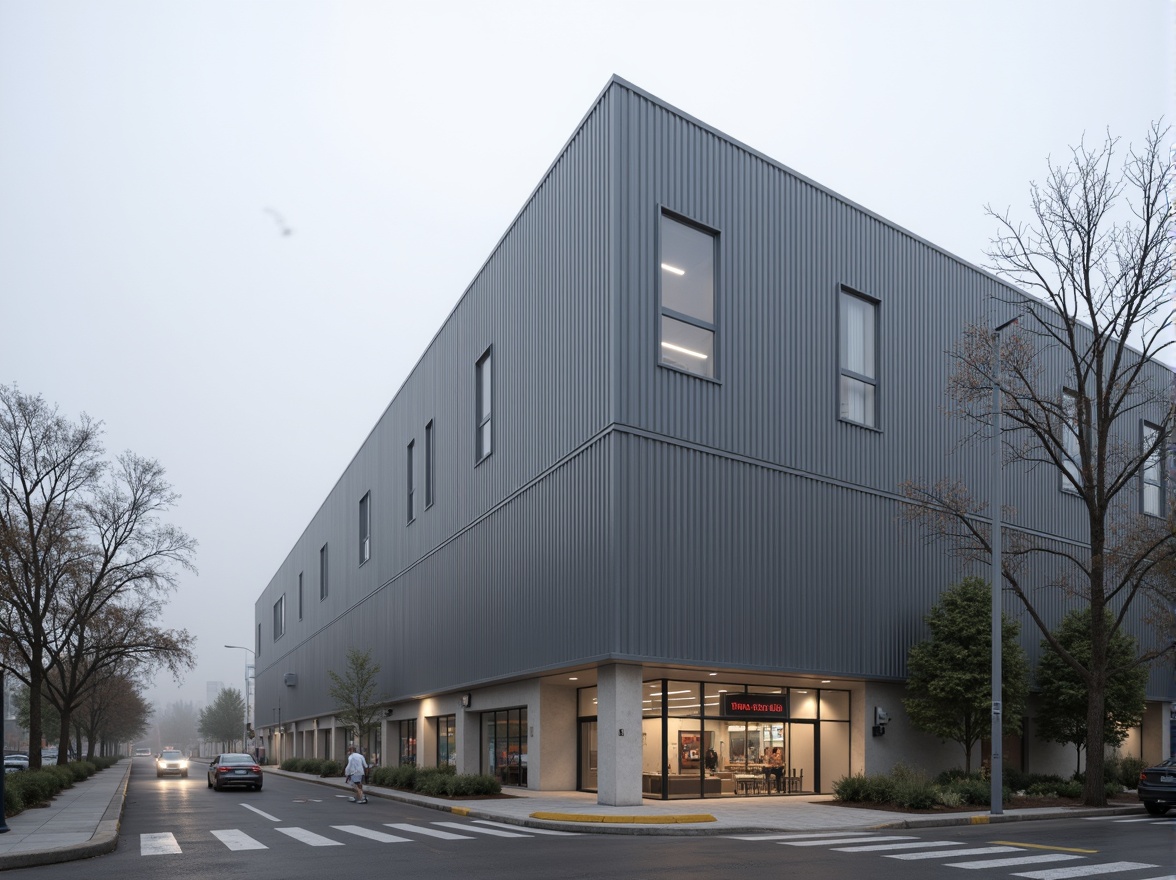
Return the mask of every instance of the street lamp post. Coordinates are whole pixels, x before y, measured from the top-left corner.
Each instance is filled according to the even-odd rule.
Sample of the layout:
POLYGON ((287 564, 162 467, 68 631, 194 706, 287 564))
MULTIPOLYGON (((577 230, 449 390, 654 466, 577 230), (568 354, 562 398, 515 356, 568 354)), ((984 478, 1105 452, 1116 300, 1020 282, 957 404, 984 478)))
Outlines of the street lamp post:
POLYGON ((1001 436, 1001 353, 1000 348, 1001 332, 1019 319, 1013 318, 998 326, 994 332, 993 408, 994 416, 994 432, 993 436, 994 456, 993 479, 991 491, 992 522, 991 635, 991 688, 992 694, 990 780, 990 815, 1003 814, 1002 699, 1002 601, 1001 522, 1003 499, 1003 454, 1001 436))
MULTIPOLYGON (((249 684, 250 672, 253 668, 254 664, 248 662, 245 667, 245 679, 244 683, 245 687, 243 695, 245 706, 245 714, 243 725, 242 750, 247 751, 247 740, 249 713, 249 684)), ((239 649, 247 651, 252 657, 256 657, 253 650, 243 646, 225 645, 225 648, 239 649)))

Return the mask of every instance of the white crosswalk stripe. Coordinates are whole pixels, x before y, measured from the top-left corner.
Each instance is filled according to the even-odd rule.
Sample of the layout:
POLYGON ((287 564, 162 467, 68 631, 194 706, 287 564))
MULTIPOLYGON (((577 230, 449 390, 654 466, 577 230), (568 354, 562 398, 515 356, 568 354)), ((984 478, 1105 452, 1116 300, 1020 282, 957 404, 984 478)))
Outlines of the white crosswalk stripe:
POLYGON ((385 823, 385 827, 389 827, 399 830, 423 835, 444 840, 471 840, 476 838, 469 835, 459 834, 438 829, 427 828, 405 823, 385 823))
POLYGON ((907 841, 917 839, 909 836, 869 836, 857 838, 841 837, 830 839, 811 839, 778 841, 779 845, 803 847, 808 846, 829 846, 854 844, 877 843, 895 841, 907 841))
POLYGON ((181 853, 182 851, 174 835, 168 831, 161 833, 145 833, 140 835, 140 849, 143 856, 181 853))
POLYGON ((502 837, 517 838, 530 836, 527 834, 519 833, 511 831, 507 831, 484 827, 452 822, 435 822, 431 824, 483 834, 502 837))
POLYGON ((281 827, 273 829, 292 838, 311 846, 339 846, 344 845, 340 841, 336 841, 299 827, 281 827))
POLYGON ((764 833, 745 835, 725 835, 724 839, 751 841, 773 841, 797 839, 836 838, 847 838, 855 836, 864 837, 871 836, 872 832, 791 832, 787 833, 764 833))
POLYGON ((517 826, 504 823, 487 820, 472 820, 477 824, 497 827, 509 830, 524 830, 527 835, 571 836, 580 836, 575 832, 562 831, 553 829, 545 829, 528 827, 524 829, 521 829, 517 826))
POLYGON ((267 849, 268 847, 238 829, 227 829, 225 830, 212 830, 210 833, 223 843, 229 850, 239 851, 267 849))
POLYGON ((1075 878, 1153 868, 1158 867, 1152 864, 1131 862, 1112 862, 1114 863, 1092 864, 1022 873, 1015 873, 1011 876, 1026 878, 1030 880, 1067 880, 1075 878))
POLYGON ((365 838, 385 843, 402 842, 411 842, 410 838, 393 835, 355 825, 342 825, 340 826, 330 826, 336 830, 341 831, 365 838))
POLYGON ((1051 862, 1077 860, 1083 856, 1061 853, 1047 853, 1036 855, 1028 855, 1016 858, 994 859, 984 859, 965 862, 947 863, 946 866, 967 869, 984 869, 1010 867, 1051 862))
POLYGON ((920 840, 915 842, 859 845, 839 847, 834 847, 834 851, 845 852, 881 852, 906 849, 914 849, 932 847, 963 846, 963 842, 943 840, 927 841, 920 840))
POLYGON ((943 857, 952 858, 963 856, 984 855, 1001 853, 1020 852, 1024 851, 1017 847, 997 845, 960 850, 944 850, 928 852, 896 854, 886 854, 886 858, 905 860, 917 860, 939 858, 943 857))

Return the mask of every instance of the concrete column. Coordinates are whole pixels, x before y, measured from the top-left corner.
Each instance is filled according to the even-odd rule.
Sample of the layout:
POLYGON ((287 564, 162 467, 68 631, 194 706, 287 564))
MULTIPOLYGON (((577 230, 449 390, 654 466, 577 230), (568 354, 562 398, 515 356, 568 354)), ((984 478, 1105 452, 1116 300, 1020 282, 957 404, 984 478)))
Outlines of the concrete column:
POLYGON ((598 803, 604 805, 630 806, 642 804, 642 671, 640 666, 615 664, 599 667, 598 675, 598 803))

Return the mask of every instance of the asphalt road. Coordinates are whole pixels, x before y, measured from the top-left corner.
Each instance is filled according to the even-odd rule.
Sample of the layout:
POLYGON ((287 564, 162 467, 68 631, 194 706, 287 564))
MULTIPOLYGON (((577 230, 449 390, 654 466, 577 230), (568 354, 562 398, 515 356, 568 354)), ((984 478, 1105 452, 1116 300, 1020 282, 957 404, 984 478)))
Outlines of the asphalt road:
POLYGON ((1060 880, 1071 877, 1103 877, 1115 880, 1176 878, 1176 817, 1110 817, 1093 820, 1040 821, 871 833, 681 837, 543 833, 534 829, 488 823, 398 802, 373 799, 366 805, 352 804, 329 788, 276 775, 267 777, 263 791, 209 790, 200 765, 193 765, 191 777, 156 779, 148 763, 135 763, 117 852, 91 860, 5 873, 5 880, 37 876, 41 880, 122 880, 126 878, 292 880, 311 877, 482 878, 493 880, 546 880, 554 878, 630 878, 637 880, 767 877, 852 878, 918 880, 943 877, 1060 880))

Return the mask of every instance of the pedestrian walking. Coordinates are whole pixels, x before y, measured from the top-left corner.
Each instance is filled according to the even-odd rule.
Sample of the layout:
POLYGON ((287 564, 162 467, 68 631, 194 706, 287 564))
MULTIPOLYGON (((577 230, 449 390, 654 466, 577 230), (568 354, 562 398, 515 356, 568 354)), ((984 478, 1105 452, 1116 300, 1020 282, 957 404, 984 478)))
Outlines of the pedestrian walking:
POLYGON ((363 783, 368 765, 364 757, 353 744, 348 746, 348 756, 345 771, 345 775, 347 782, 353 785, 356 795, 348 799, 351 803, 367 804, 367 799, 363 789, 363 783))

